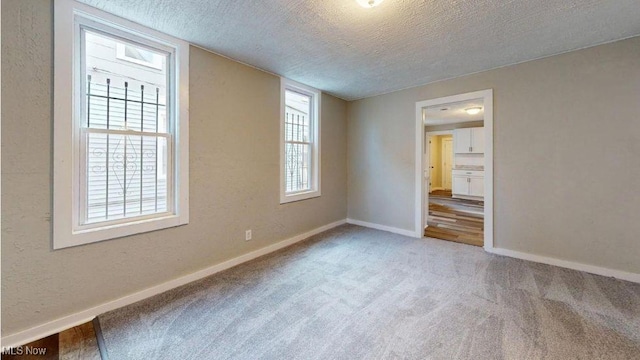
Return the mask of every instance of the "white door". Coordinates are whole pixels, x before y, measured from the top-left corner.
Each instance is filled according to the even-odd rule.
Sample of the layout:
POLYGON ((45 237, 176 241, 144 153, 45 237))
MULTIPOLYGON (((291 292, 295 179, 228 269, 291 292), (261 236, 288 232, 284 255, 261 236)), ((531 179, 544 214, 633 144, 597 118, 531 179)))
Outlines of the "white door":
POLYGON ((452 192, 453 194, 464 195, 469 195, 469 177, 465 176, 461 176, 455 175, 453 176, 452 177, 452 192))
POLYGON ((469 181, 469 195, 483 197, 484 195, 484 178, 478 177, 471 177, 469 181))
POLYGON ((470 129, 471 131, 471 152, 474 153, 484 153, 485 149, 484 143, 485 143, 484 131, 484 127, 477 127, 479 128, 474 128, 470 129))
POLYGON ((443 188, 448 190, 452 190, 452 186, 453 148, 453 142, 452 138, 444 138, 442 146, 442 157, 443 161, 442 172, 443 170, 442 178, 443 188))
POLYGON ((471 129, 454 129, 454 143, 455 153, 469 153, 471 150, 471 129))

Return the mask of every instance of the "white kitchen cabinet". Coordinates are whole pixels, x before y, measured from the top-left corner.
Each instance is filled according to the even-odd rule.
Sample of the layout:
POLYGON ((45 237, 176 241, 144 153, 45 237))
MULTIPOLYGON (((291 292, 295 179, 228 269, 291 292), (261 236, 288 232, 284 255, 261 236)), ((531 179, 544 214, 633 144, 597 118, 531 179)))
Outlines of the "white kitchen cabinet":
POLYGON ((484 171, 476 171, 454 170, 452 176, 453 180, 452 187, 452 193, 453 197, 463 197, 480 198, 484 197, 484 171))
POLYGON ((454 129, 454 145, 455 153, 469 153, 471 150, 471 131, 470 127, 465 129, 454 129))
POLYGON ((455 129, 454 131, 454 143, 455 153, 484 153, 484 127, 479 127, 475 128, 455 129))
POLYGON ((469 195, 472 196, 484 197, 484 178, 482 177, 469 177, 469 195))
POLYGON ((476 128, 471 128, 471 153, 484 153, 485 149, 485 142, 484 127, 478 127, 476 128))
POLYGON ((452 184, 452 195, 468 195, 469 193, 469 178, 468 176, 460 175, 453 175, 452 178, 453 179, 452 184))

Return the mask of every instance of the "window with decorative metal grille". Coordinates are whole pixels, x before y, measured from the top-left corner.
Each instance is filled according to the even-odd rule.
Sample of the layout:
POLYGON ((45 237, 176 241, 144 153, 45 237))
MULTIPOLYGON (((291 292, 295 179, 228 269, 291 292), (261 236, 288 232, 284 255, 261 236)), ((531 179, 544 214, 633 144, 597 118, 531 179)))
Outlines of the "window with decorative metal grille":
POLYGON ((184 224, 188 222, 188 51, 188 44, 73 1, 61 0, 56 2, 55 15, 55 94, 56 107, 54 118, 54 248, 61 248, 184 224))
MULTIPOLYGON (((80 172, 81 182, 80 193, 83 212, 81 226, 121 219, 165 213, 170 209, 171 179, 166 176, 167 164, 173 163, 170 149, 173 139, 166 122, 166 107, 167 73, 169 54, 140 49, 159 58, 160 69, 141 74, 138 66, 129 63, 111 62, 109 53, 103 54, 103 48, 113 49, 123 45, 122 40, 84 30, 84 52, 86 79, 86 107, 81 128, 81 148, 86 150, 81 153, 80 172)), ((130 49, 137 49, 136 45, 126 44, 130 49)))
POLYGON ((319 135, 320 125, 320 92, 316 90, 286 79, 282 79, 282 88, 281 165, 281 203, 296 201, 320 196, 320 139, 319 135))

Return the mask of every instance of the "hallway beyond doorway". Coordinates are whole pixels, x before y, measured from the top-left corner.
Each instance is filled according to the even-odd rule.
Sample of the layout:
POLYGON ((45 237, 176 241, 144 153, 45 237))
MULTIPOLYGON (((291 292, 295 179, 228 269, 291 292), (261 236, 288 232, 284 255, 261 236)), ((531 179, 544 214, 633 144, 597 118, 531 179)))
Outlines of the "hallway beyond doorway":
POLYGON ((452 190, 452 184, 453 150, 453 138, 452 134, 447 134, 445 135, 434 135, 428 136, 428 141, 430 149, 429 154, 429 160, 428 164, 429 168, 429 192, 440 190, 452 190))

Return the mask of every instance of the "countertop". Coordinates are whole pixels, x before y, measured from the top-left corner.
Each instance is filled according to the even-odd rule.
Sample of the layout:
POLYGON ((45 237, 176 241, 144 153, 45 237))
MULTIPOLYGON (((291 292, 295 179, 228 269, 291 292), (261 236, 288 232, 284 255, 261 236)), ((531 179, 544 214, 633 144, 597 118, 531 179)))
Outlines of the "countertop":
POLYGON ((484 166, 480 165, 458 165, 453 168, 453 170, 467 170, 480 171, 484 171, 484 166))

